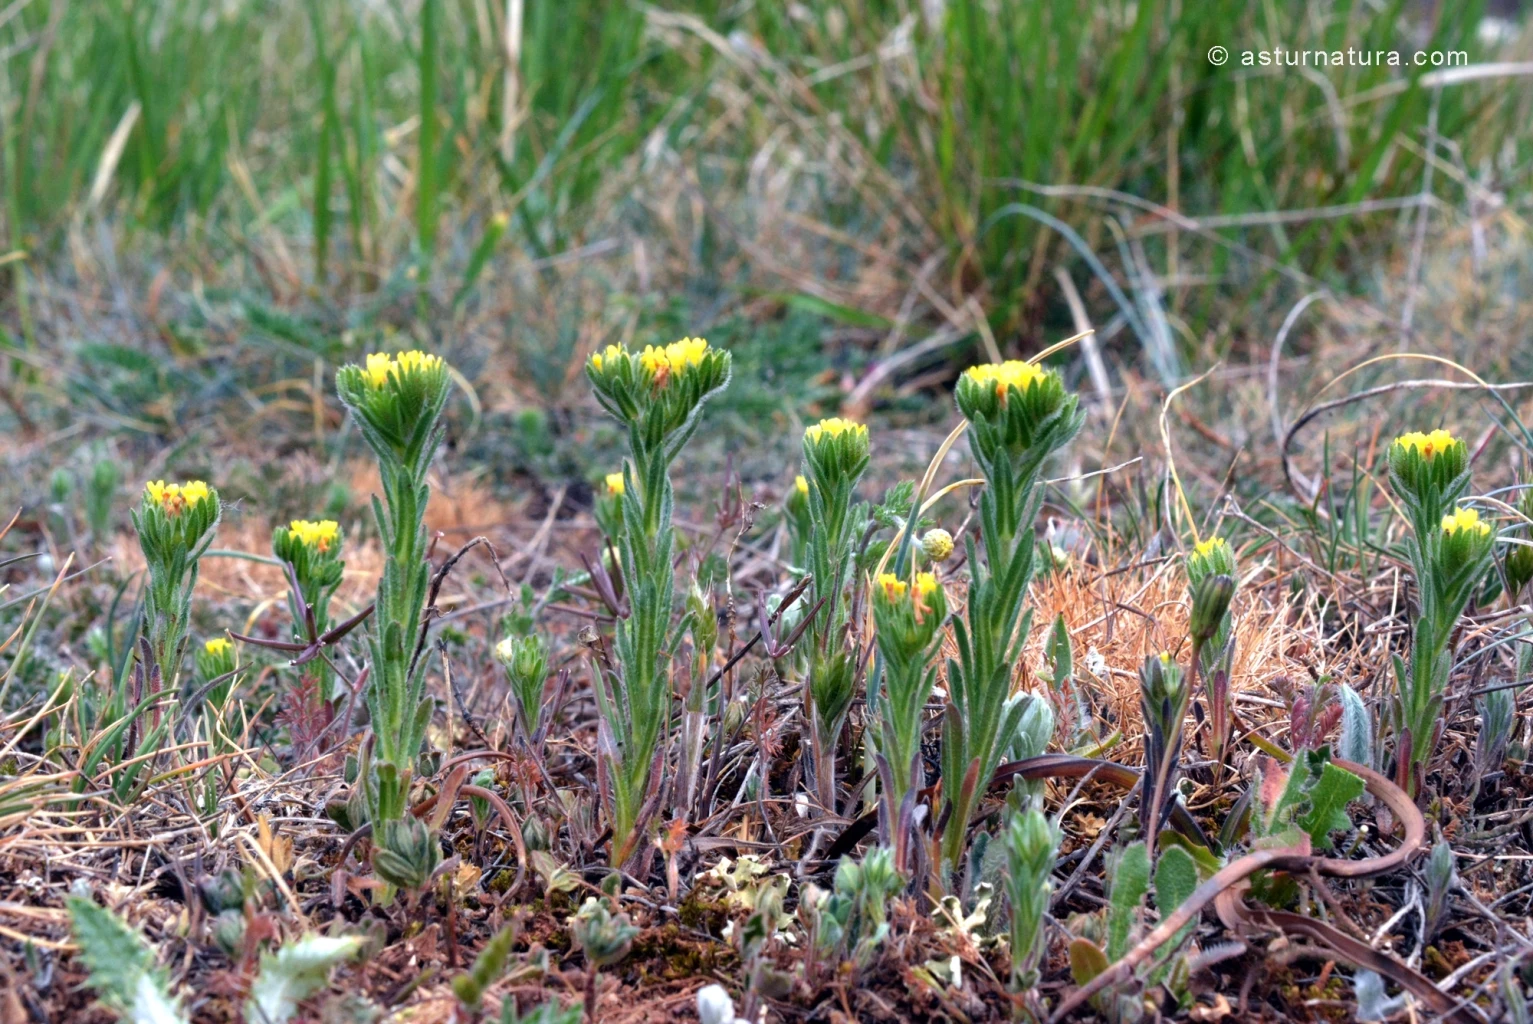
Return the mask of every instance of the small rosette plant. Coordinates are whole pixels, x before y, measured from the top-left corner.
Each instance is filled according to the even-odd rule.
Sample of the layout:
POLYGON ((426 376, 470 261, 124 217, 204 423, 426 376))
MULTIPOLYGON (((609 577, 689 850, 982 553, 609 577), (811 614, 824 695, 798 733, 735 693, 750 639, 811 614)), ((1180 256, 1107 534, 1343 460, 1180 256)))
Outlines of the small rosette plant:
POLYGON ((828 813, 835 813, 835 758, 837 741, 856 690, 857 654, 847 632, 849 605, 844 593, 849 582, 854 529, 862 514, 853 501, 856 486, 869 465, 870 443, 867 426, 834 416, 807 428, 802 438, 810 529, 806 554, 807 567, 812 576, 810 607, 820 607, 810 627, 811 643, 808 677, 804 690, 804 714, 809 742, 811 779, 820 804, 828 813))
POLYGON ((620 864, 636 851, 649 815, 656 763, 671 726, 671 681, 664 666, 675 598, 672 515, 673 493, 668 468, 696 430, 705 402, 728 384, 731 356, 695 337, 662 346, 648 346, 638 354, 616 344, 590 357, 585 369, 600 404, 627 429, 630 454, 620 485, 608 484, 620 502, 621 526, 615 538, 630 613, 616 623, 614 643, 616 671, 601 670, 595 688, 599 718, 599 781, 613 833, 613 862, 620 864))
POLYGON ((977 366, 964 372, 956 386, 956 404, 969 423, 970 447, 987 483, 980 496, 979 523, 984 555, 981 559, 971 534, 966 540, 971 575, 965 616, 953 623, 958 656, 948 662, 949 703, 944 716, 942 766, 944 793, 953 806, 942 836, 942 859, 950 873, 960 867, 969 820, 987 788, 1003 750, 1017 730, 1024 707, 1021 694, 1012 695, 1013 669, 1025 643, 1031 616, 1022 609, 1034 573, 1037 544, 1033 526, 1042 501, 1041 471, 1046 460, 1077 434, 1085 420, 1076 396, 1066 391, 1058 374, 1023 361, 977 366))
POLYGON ((372 772, 357 781, 364 787, 370 816, 376 825, 403 816, 411 773, 424 741, 431 708, 425 697, 425 658, 414 656, 428 589, 429 571, 424 513, 429 496, 426 474, 444 429, 441 420, 450 389, 448 369, 441 357, 411 350, 395 356, 370 354, 363 365, 345 365, 337 372, 337 390, 377 458, 384 496, 373 501, 373 513, 386 555, 368 638, 371 674, 367 689, 367 702, 376 746, 372 772))
POLYGON ((139 507, 132 511, 132 520, 145 558, 149 577, 144 610, 145 634, 154 663, 146 668, 150 696, 164 685, 173 688, 184 652, 192 594, 198 576, 199 560, 211 544, 222 512, 217 491, 202 481, 175 483, 152 481, 146 484, 139 507))
POLYGON ((881 811, 900 866, 906 868, 906 802, 921 784, 921 739, 925 708, 936 681, 936 656, 942 641, 942 626, 948 614, 944 590, 934 574, 920 571, 909 584, 892 574, 881 574, 874 583, 872 603, 877 645, 883 660, 883 694, 877 704, 877 717, 873 725, 883 784, 881 811))
MULTIPOLYGON (((274 529, 272 546, 274 555, 290 568, 291 582, 296 585, 296 592, 290 591, 288 601, 294 624, 294 641, 308 642, 310 624, 315 637, 324 635, 330 628, 329 605, 343 578, 344 562, 341 558, 343 535, 336 520, 292 520, 289 526, 274 529), (312 624, 306 622, 306 614, 312 617, 312 624)), ((322 697, 327 701, 333 697, 333 674, 327 662, 321 660, 316 671, 322 697)))

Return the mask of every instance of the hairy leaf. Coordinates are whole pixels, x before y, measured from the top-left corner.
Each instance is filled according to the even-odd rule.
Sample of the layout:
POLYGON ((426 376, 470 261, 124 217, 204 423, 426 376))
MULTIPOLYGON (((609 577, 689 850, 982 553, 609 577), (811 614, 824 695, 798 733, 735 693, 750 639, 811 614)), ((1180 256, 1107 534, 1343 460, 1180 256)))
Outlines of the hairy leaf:
POLYGON ((311 933, 282 946, 274 953, 264 954, 245 1009, 246 1020, 255 1024, 286 1024, 297 1012, 298 1003, 327 984, 330 970, 336 964, 352 956, 362 944, 357 937, 331 937, 311 933))

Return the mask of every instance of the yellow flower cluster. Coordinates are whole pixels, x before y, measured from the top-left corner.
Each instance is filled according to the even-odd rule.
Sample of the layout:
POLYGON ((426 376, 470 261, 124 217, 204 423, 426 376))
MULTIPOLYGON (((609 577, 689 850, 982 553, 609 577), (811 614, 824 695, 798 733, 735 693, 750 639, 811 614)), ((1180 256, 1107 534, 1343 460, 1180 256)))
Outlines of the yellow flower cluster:
POLYGON ((605 475, 605 485, 609 494, 615 496, 620 496, 624 494, 625 490, 625 484, 623 472, 610 473, 605 475))
POLYGON ((626 351, 620 345, 610 344, 604 351, 591 355, 591 364, 594 370, 600 371, 608 360, 618 359, 626 355, 626 351))
POLYGON ((1482 522, 1476 509, 1460 507, 1454 513, 1444 516, 1441 524, 1443 532, 1450 536, 1461 531, 1472 531, 1483 537, 1491 531, 1489 524, 1482 522))
POLYGON ((370 386, 376 389, 385 387, 391 375, 402 377, 413 372, 436 370, 442 366, 442 360, 439 356, 422 352, 418 350, 412 350, 393 356, 383 353, 371 353, 365 359, 364 376, 370 386))
POLYGON ((807 496, 809 492, 809 487, 807 479, 804 475, 800 474, 796 476, 794 484, 796 490, 800 495, 807 496))
MULTIPOLYGON (((890 600, 901 600, 911 591, 911 586, 892 573, 883 573, 878 576, 877 583, 890 600)), ((915 575, 913 596, 917 604, 924 605, 928 597, 939 589, 940 585, 932 572, 920 572, 915 575)))
POLYGON ((339 536, 338 522, 331 520, 317 521, 295 520, 290 523, 289 532, 298 538, 301 543, 322 553, 327 552, 339 536))
POLYGON ((1046 372, 1033 363, 1020 360, 1010 360, 1000 363, 984 364, 972 367, 965 371, 965 376, 977 384, 994 384, 998 397, 1005 399, 1009 388, 1015 387, 1020 391, 1025 391, 1029 385, 1046 377, 1046 372))
POLYGON ((1195 549, 1197 554, 1204 557, 1208 557, 1215 551, 1222 548, 1227 548, 1227 543, 1223 538, 1216 536, 1211 537, 1195 545, 1195 549))
POLYGON ((662 347, 651 345, 647 346, 640 357, 641 364, 646 370, 659 376, 674 370, 680 370, 697 365, 706 357, 709 347, 706 339, 696 338, 685 338, 662 347))
POLYGON ((1408 450, 1415 449, 1423 458, 1431 459, 1436 453, 1446 450, 1456 444, 1456 439, 1446 430, 1436 429, 1428 433, 1414 431, 1403 434, 1395 439, 1394 444, 1408 450))
POLYGON ((839 417, 833 417, 822 420, 818 423, 807 428, 805 432, 805 438, 812 442, 818 443, 824 435, 834 437, 850 432, 866 437, 867 433, 867 426, 839 417))
POLYGON ((220 637, 216 637, 206 641, 204 645, 204 651, 211 656, 221 656, 231 652, 232 646, 228 639, 220 637))
POLYGON ((145 495, 150 502, 159 506, 168 514, 174 516, 179 515, 186 507, 207 499, 210 495, 210 490, 205 482, 198 480, 181 483, 167 483, 162 480, 146 482, 145 495))
POLYGON ((914 596, 918 604, 924 604, 929 596, 938 590, 939 584, 934 574, 930 572, 918 572, 915 578, 914 585, 914 596))
POLYGON ((883 573, 878 576, 877 583, 883 590, 886 597, 891 600, 900 600, 908 593, 908 585, 896 575, 891 573, 883 573))
MULTIPOLYGON (((648 345, 638 357, 643 370, 658 385, 663 385, 671 374, 700 364, 711 350, 708 342, 701 338, 685 338, 664 346, 648 345)), ((609 345, 601 352, 592 355, 590 363, 593 370, 600 372, 609 361, 625 357, 630 354, 621 345, 609 345)))

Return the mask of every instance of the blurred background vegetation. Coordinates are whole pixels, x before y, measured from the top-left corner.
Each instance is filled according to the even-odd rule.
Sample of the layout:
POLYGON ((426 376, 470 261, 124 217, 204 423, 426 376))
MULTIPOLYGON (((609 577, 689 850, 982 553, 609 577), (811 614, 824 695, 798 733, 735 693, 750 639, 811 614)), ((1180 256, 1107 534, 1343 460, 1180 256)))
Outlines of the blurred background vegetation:
MULTIPOLYGON (((454 436, 495 473, 589 480, 603 449, 563 443, 598 431, 576 367, 594 345, 706 332, 736 348, 740 375, 719 437, 760 441, 834 408, 917 426, 947 417, 946 384, 958 368, 983 356, 1028 354, 1091 323, 1098 341, 1056 357, 1104 409, 1155 410, 1166 391, 1217 364, 1224 386, 1203 390, 1192 443, 1242 450, 1284 424, 1327 374, 1377 352, 1419 348, 1509 373, 1528 361, 1522 310, 1533 95, 1528 39, 1516 14, 1467 3, 1366 0, 1249 4, 1245 0, 641 2, 571 0, 12 0, 0 5, 0 328, 0 429, 11 439, 6 501, 40 500, 52 466, 89 450, 163 472, 206 472, 219 444, 263 457, 330 444, 339 421, 326 381, 335 364, 370 347, 416 345, 444 351, 464 377, 454 436), (1419 67, 1241 68, 1242 49, 1463 52, 1472 71, 1419 67), (1224 67, 1206 59, 1215 44, 1236 54, 1224 67)), ((738 447, 745 476, 781 473, 781 447, 738 447)))

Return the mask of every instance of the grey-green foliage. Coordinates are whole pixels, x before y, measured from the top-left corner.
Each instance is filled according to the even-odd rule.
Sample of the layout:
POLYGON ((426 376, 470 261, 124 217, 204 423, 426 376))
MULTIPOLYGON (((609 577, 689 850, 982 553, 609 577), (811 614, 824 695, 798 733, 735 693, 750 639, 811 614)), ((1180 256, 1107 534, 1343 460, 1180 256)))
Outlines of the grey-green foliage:
POLYGON ((1447 901, 1455 880, 1454 854, 1450 844, 1441 837, 1433 846, 1425 866, 1424 875, 1426 882, 1425 934, 1428 940, 1432 939, 1441 928, 1447 909, 1447 901))
POLYGON ((84 493, 84 500, 87 518, 95 542, 99 545, 105 541, 111 529, 113 512, 121 479, 121 471, 116 460, 104 457, 97 460, 93 466, 90 479, 84 493))
POLYGON ((625 913, 612 914, 604 901, 594 897, 588 897, 570 923, 573 940, 582 950, 590 964, 597 967, 610 966, 619 962, 627 956, 633 938, 638 935, 639 929, 633 926, 625 913))
POLYGON ((1372 768, 1374 760, 1374 730, 1372 716, 1362 698, 1350 685, 1342 684, 1335 691, 1342 710, 1339 736, 1335 752, 1340 758, 1372 768))
POLYGON ((1508 688, 1491 690, 1481 695, 1475 704, 1481 721, 1476 743, 1476 762, 1479 774, 1500 770, 1515 719, 1516 691, 1508 688))
POLYGON ((1509 1024, 1529 1024, 1530 1014, 1528 1005, 1515 969, 1511 960, 1506 960, 1502 965, 1498 975, 1498 986, 1509 1024))
POLYGON ((485 990, 501 976, 507 958, 516 939, 516 927, 508 926, 499 931, 483 948, 469 969, 453 978, 450 985, 461 1003, 471 1011, 477 1012, 481 1004, 485 990))
POLYGON ((1012 816, 1003 834, 1007 867, 1006 889, 1010 907, 1010 935, 1013 984, 1021 988, 1031 987, 1037 981, 1037 966, 1042 957, 1043 926, 1053 888, 1052 877, 1061 836, 1057 827, 1038 809, 1031 807, 1012 816))
POLYGON ((584 1017, 583 1005, 577 1003, 567 1007, 562 1005, 556 1000, 541 1005, 523 1015, 518 1012, 513 1000, 507 999, 502 1005, 501 1024, 581 1024, 584 1017))
POLYGON ((286 1024, 298 1013, 298 1004, 327 985, 331 968, 354 955, 361 946, 361 939, 354 936, 336 937, 310 933, 262 955, 258 973, 251 986, 250 995, 245 1005, 246 1024, 286 1024))
MULTIPOLYGON (((1006 748, 1006 755, 1012 760, 1020 760, 1041 755, 1045 751, 1055 731, 1055 716, 1052 708, 1047 700, 1034 694, 1023 694, 1020 698, 1022 709, 1016 728, 1006 748)), ((1019 778, 1013 791, 1030 803, 1036 803, 1041 797, 1044 780, 1023 780, 1019 778)), ((1019 799, 1014 809, 1021 810, 1019 799)))
POLYGON ((1113 962, 1122 957, 1129 947, 1129 940, 1141 906, 1150 884, 1150 865, 1145 842, 1134 842, 1117 853, 1108 873, 1110 880, 1106 952, 1108 961, 1113 962))
POLYGON ((138 933, 112 912, 99 906, 87 895, 76 893, 65 898, 73 935, 80 948, 80 956, 89 971, 89 983, 102 1003, 130 1024, 185 1024, 187 1019, 176 998, 171 994, 167 975, 155 965, 154 954, 138 933))
POLYGON ((850 960, 859 969, 868 966, 888 933, 887 904, 904 885, 904 880, 895 868, 892 849, 879 847, 869 852, 860 864, 847 857, 842 859, 836 873, 832 893, 806 892, 801 915, 805 917, 817 955, 836 961, 850 960))

